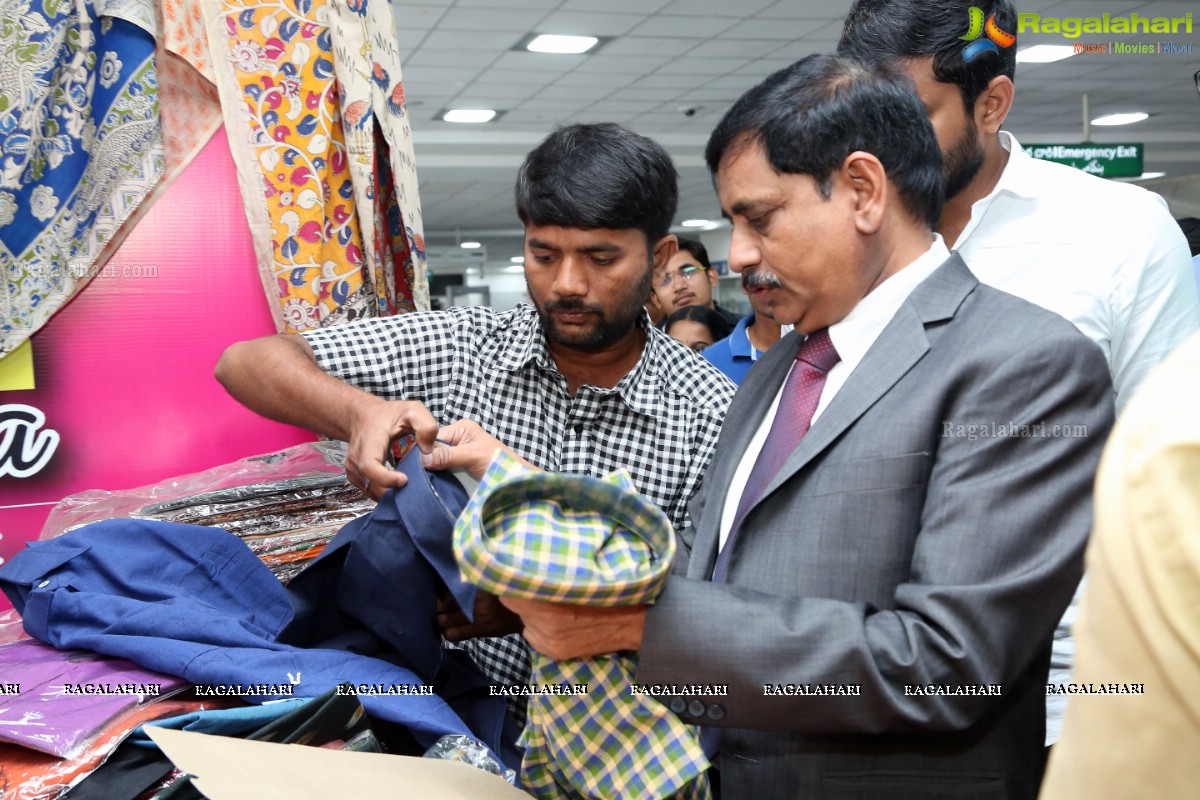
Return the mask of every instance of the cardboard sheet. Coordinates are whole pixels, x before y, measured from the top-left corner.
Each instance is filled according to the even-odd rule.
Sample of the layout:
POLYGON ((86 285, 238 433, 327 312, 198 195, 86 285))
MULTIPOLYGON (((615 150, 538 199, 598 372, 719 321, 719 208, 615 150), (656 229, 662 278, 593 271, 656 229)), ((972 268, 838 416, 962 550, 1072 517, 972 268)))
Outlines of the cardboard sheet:
POLYGON ((433 759, 341 751, 292 744, 284 745, 150 727, 147 732, 179 769, 195 776, 194 785, 210 800, 326 800, 343 797, 428 797, 443 800, 527 800, 530 796, 506 783, 503 779, 466 764, 433 759))

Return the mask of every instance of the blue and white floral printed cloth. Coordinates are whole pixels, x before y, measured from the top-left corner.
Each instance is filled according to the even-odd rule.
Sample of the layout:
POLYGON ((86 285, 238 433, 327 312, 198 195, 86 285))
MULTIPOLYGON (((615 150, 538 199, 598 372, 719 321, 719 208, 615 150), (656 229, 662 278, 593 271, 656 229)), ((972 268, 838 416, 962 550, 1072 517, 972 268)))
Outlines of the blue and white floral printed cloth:
POLYGON ((0 0, 0 185, 0 267, 5 281, 0 286, 0 355, 7 354, 36 331, 89 280, 124 223, 160 181, 164 167, 155 54, 156 11, 154 0, 0 0))
MULTIPOLYGON (((464 579, 496 595, 574 604, 619 606, 652 602, 668 576, 675 551, 674 529, 660 509, 637 492, 627 472, 621 469, 603 478, 535 471, 501 450, 455 525, 454 548, 464 579)), ((695 732, 656 699, 631 692, 637 654, 626 653, 557 662, 534 651, 532 655, 533 682, 537 686, 571 687, 566 693, 530 693, 521 778, 523 788, 539 798, 649 799, 671 797, 697 799, 711 796, 706 771, 709 765, 695 732), (585 685, 588 691, 575 694, 574 688, 585 685)))

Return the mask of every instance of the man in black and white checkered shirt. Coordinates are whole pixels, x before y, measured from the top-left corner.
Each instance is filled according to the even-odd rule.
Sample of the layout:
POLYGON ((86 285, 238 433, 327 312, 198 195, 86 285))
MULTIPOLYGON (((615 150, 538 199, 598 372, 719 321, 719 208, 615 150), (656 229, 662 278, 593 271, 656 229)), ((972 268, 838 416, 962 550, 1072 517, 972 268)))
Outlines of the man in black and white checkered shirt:
MULTIPOLYGON (((384 463, 391 440, 412 432, 425 452, 432 448, 439 428, 469 418, 540 469, 600 476, 623 466, 641 492, 663 509, 680 533, 691 527, 687 507, 709 463, 734 385, 709 363, 651 326, 644 310, 654 267, 662 268, 677 249, 668 231, 677 205, 676 173, 662 147, 614 124, 562 127, 529 154, 517 177, 517 212, 525 226, 526 278, 531 302, 502 313, 478 306, 365 320, 295 336, 276 336, 232 346, 221 359, 216 375, 236 398, 261 414, 349 442, 346 467, 350 480, 377 498, 404 479, 384 463)), ((529 653, 518 634, 500 638, 477 638, 463 643, 490 678, 504 685, 527 683, 529 653)), ((452 608, 439 619, 451 641, 519 628, 519 620, 486 595, 477 606, 474 626, 452 608)))

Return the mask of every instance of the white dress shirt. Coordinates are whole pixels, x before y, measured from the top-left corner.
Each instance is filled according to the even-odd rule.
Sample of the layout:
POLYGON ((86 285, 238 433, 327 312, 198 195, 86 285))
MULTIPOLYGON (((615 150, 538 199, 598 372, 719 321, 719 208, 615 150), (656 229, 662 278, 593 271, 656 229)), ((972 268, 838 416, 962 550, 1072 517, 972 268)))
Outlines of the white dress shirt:
MULTIPOLYGON (((1074 168, 1031 158, 1011 134, 1001 131, 999 140, 1011 155, 993 192, 974 203, 970 219, 954 247, 980 281, 1060 314, 1101 347, 1109 363, 1118 414, 1150 371, 1200 326, 1200 306, 1186 239, 1160 196, 1135 185, 1101 179, 1074 168)), ((1075 643, 1071 637, 1081 585, 1055 632, 1049 683, 1069 683, 1075 643)), ((1047 745, 1056 741, 1067 696, 1047 695, 1047 745)))
POLYGON ((980 281, 1060 314, 1101 347, 1109 363, 1118 414, 1146 375, 1183 341, 1200 328, 1200 307, 1187 241, 1160 196, 1135 185, 1101 179, 1074 168, 1029 157, 1011 134, 1001 131, 999 140, 1011 155, 993 192, 973 204, 970 220, 953 246, 980 281))
MULTIPOLYGON (((840 360, 829 372, 812 419, 813 425, 914 289, 934 272, 950 255, 940 235, 934 234, 934 241, 930 248, 917 259, 885 280, 859 301, 846 317, 829 327, 829 335, 840 360)), ((738 505, 755 462, 767 439, 786 383, 786 379, 746 449, 730 483, 721 521, 719 546, 723 547, 731 529, 738 505)))

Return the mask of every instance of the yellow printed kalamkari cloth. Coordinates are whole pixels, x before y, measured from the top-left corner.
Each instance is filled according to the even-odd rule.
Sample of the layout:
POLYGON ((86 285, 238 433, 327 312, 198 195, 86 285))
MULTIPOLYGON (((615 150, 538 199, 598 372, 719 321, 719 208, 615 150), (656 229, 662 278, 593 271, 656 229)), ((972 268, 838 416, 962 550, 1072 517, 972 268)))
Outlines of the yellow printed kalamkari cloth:
POLYGON ((411 141, 390 6, 381 0, 201 0, 212 63, 261 274, 279 331, 297 332, 364 317, 386 315, 428 307, 421 219, 411 141))

